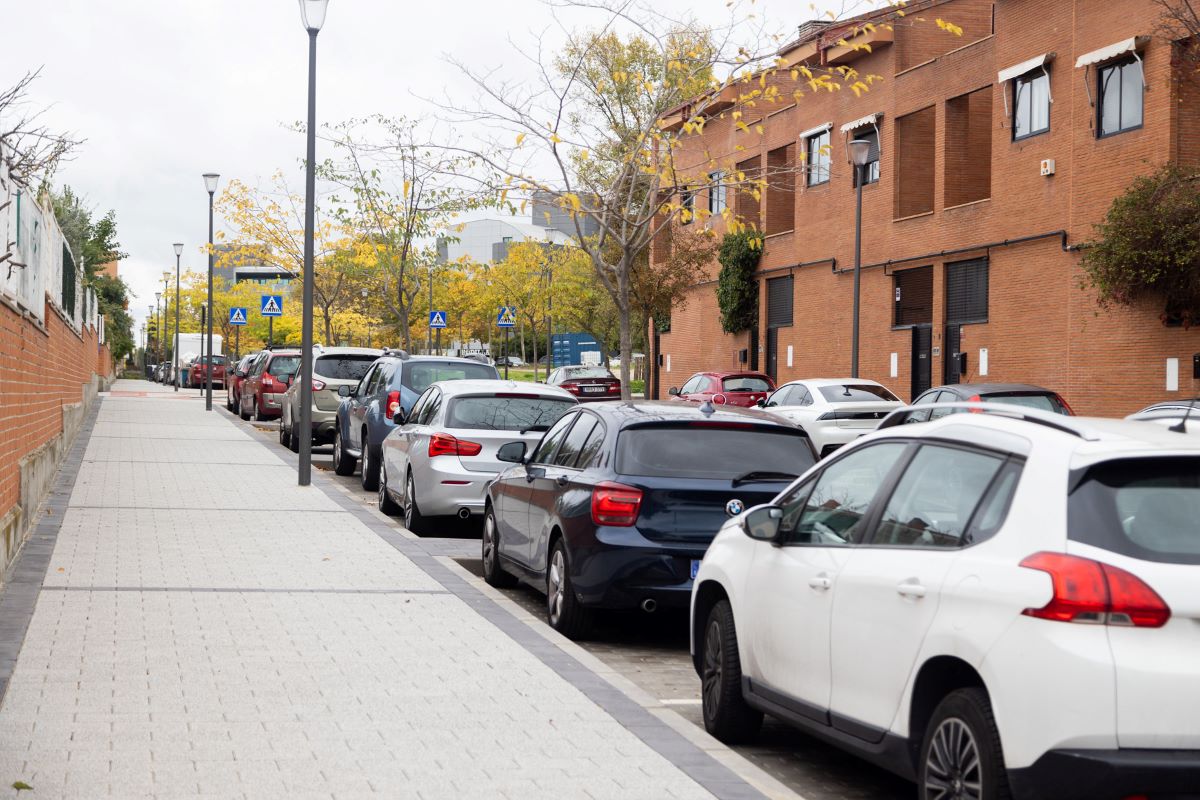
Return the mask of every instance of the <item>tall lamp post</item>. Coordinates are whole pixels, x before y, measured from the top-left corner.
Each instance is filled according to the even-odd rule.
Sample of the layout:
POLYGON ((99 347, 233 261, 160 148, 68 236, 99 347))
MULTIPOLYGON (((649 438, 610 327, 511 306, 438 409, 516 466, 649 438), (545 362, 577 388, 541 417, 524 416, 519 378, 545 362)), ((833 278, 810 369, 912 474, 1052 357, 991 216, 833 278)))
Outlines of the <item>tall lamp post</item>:
POLYGON ((173 352, 174 391, 178 392, 180 383, 178 344, 179 340, 180 312, 180 260, 184 245, 176 242, 173 246, 177 259, 175 289, 175 334, 173 352))
POLYGON ((298 484, 305 487, 311 483, 311 439, 313 344, 313 309, 315 190, 316 65, 317 37, 324 23, 329 0, 299 0, 302 23, 309 37, 308 100, 306 135, 306 188, 301 362, 300 369, 300 404, 298 484))
POLYGON ((162 320, 161 303, 162 293, 156 291, 155 296, 156 301, 154 309, 155 319, 155 331, 156 345, 155 350, 156 360, 156 364, 161 364, 163 360, 163 351, 162 320))
MULTIPOLYGON (((153 304, 148 307, 148 315, 146 321, 146 335, 145 352, 150 353, 152 343, 155 335, 151 332, 152 323, 156 324, 156 308, 153 304)), ((153 374, 148 374, 148 379, 153 380, 153 374)))
POLYGON ((854 167, 856 190, 855 242, 854 258, 851 378, 859 378, 860 302, 862 214, 862 195, 865 178, 865 166, 868 162, 870 151, 870 142, 856 139, 849 142, 848 146, 851 161, 854 167))
MULTIPOLYGON (((163 277, 163 281, 162 324, 165 331, 166 328, 170 303, 168 291, 170 283, 170 273, 164 270, 163 277)), ((174 343, 170 342, 170 349, 163 354, 173 352, 174 348, 174 343)), ((168 372, 164 370, 164 379, 168 372)))
MULTIPOLYGON (((213 309, 213 266, 214 262, 213 245, 213 212, 214 196, 218 186, 219 174, 213 173, 205 173, 203 177, 209 201, 208 271, 207 309, 213 309)), ((206 371, 205 404, 206 410, 212 411, 212 366, 210 362, 206 371)), ((208 314, 207 318, 206 329, 207 350, 209 361, 212 362, 213 344, 212 314, 208 314)))

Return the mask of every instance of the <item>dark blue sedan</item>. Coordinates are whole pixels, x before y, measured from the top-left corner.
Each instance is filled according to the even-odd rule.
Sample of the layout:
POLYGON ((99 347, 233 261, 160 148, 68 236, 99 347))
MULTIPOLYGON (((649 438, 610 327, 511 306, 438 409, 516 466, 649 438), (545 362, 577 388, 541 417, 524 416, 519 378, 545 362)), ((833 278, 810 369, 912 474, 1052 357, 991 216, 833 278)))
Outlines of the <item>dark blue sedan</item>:
POLYGON ((812 445, 804 431, 777 417, 727 406, 645 402, 636 404, 602 403, 571 411, 557 422, 530 453, 520 441, 501 447, 499 459, 513 464, 491 483, 486 501, 482 547, 484 578, 494 586, 513 585, 518 579, 546 592, 549 623, 571 639, 586 636, 594 609, 687 607, 693 576, 709 544, 726 517, 774 498, 783 487, 816 463, 812 445))

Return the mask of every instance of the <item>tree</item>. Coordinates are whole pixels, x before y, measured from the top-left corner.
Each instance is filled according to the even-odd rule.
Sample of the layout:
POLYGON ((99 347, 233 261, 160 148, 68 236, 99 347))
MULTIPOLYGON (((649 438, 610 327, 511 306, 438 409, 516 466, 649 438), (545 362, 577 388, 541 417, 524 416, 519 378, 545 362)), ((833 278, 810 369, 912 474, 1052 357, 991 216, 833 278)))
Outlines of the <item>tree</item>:
POLYGON ((1186 68, 1182 74, 1193 82, 1200 82, 1200 4, 1193 0, 1155 0, 1155 4, 1160 7, 1159 34, 1168 40, 1181 43, 1176 53, 1180 61, 1186 68))
POLYGON ((754 328, 758 321, 758 284, 754 276, 762 251, 762 238, 757 232, 746 230, 726 235, 721 243, 719 255, 721 266, 718 278, 717 296, 723 330, 727 333, 736 333, 754 328))
POLYGON ((28 189, 47 186, 58 166, 69 159, 84 141, 69 133, 54 131, 40 121, 43 110, 30 110, 28 87, 40 76, 40 68, 27 72, 7 90, 0 91, 0 155, 11 179, 18 185, 28 189))

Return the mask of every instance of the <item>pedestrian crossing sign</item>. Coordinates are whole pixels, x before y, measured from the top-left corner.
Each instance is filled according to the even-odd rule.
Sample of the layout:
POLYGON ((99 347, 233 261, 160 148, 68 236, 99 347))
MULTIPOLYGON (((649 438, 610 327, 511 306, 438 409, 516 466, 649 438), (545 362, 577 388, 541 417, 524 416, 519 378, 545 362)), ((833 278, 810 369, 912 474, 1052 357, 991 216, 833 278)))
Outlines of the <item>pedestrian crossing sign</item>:
POLYGON ((444 311, 435 310, 429 312, 429 327, 432 329, 441 329, 447 327, 446 316, 446 312, 444 311))
POLYGON ((247 309, 244 307, 231 307, 229 310, 229 324, 234 326, 245 325, 247 324, 247 309))
POLYGON ((502 306, 499 310, 497 321, 497 327, 514 327, 516 322, 516 307, 508 306, 502 306))
POLYGON ((282 308, 283 299, 281 295, 263 295, 261 298, 261 315, 265 317, 281 317, 283 313, 282 308))

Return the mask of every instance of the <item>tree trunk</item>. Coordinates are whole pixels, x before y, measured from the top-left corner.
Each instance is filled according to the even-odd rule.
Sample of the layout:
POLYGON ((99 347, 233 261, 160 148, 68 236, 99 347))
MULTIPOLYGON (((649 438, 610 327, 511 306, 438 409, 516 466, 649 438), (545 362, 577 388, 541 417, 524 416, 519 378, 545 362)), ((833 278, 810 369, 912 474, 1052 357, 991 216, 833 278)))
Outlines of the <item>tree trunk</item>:
POLYGON ((411 333, 409 323, 409 310, 407 306, 401 306, 398 316, 401 329, 401 336, 404 350, 411 352, 411 333))
POLYGON ((533 365, 533 379, 535 383, 538 382, 539 376, 538 353, 538 334, 536 328, 533 331, 532 343, 533 365))
MULTIPOLYGON (((623 262, 617 276, 617 308, 619 320, 620 342, 620 364, 621 398, 623 403, 630 404, 632 400, 631 379, 631 373, 632 351, 630 293, 628 264, 623 262)), ((607 366, 607 352, 602 352, 603 363, 607 366)))

